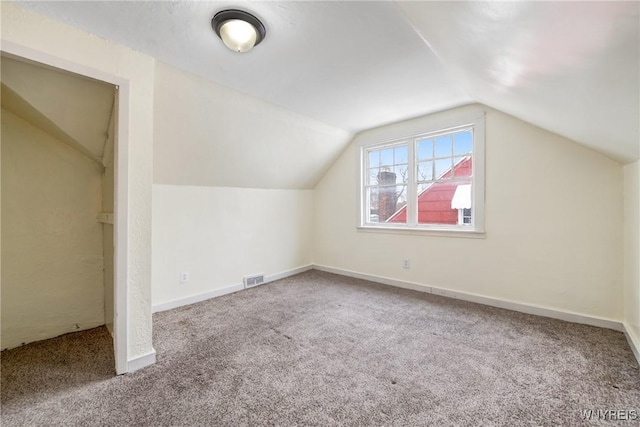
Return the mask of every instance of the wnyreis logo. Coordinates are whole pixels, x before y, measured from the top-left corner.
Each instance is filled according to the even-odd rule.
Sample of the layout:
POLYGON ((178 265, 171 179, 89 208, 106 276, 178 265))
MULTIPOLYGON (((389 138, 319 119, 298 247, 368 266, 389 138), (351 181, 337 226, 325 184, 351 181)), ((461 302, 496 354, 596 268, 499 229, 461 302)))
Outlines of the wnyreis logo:
POLYGON ((581 411, 581 416, 583 420, 594 421, 631 421, 640 420, 640 412, 636 409, 620 409, 616 410, 612 409, 588 409, 581 411))

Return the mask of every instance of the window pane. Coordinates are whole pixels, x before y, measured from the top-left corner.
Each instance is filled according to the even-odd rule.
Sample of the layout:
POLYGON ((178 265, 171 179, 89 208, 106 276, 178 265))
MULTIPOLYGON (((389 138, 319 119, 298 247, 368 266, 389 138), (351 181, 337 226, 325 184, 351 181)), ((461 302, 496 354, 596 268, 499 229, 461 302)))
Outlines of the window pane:
POLYGON ((435 161, 435 179, 445 179, 451 177, 452 160, 450 157, 445 159, 440 159, 435 161))
POLYGON ((396 183, 396 174, 392 171, 385 167, 380 169, 376 177, 375 184, 382 185, 390 185, 396 183))
POLYGON ((365 212, 366 216, 366 223, 375 223, 379 222, 378 213, 378 187, 371 187, 367 189, 367 202, 369 210, 365 212))
POLYGON ((377 184, 378 182, 378 176, 380 169, 378 168, 370 168, 367 177, 367 185, 377 184))
POLYGON ((394 150, 394 161, 396 165, 399 164, 407 164, 408 162, 408 146, 404 145, 406 146, 396 147, 394 150))
POLYGON ((464 132, 456 133, 454 136, 454 155, 460 155, 467 154, 472 152, 472 135, 471 131, 466 131, 464 132))
POLYGON ((394 173, 396 174, 396 178, 395 183, 400 184, 406 184, 408 181, 408 165, 402 165, 394 167, 394 173))
POLYGON ((369 215, 369 222, 380 223, 406 223, 406 197, 407 187, 403 185, 387 187, 374 187, 370 189, 368 194, 370 210, 369 215))
POLYGON ((443 157, 452 155, 452 139, 451 135, 447 135, 436 138, 435 143, 435 157, 443 157))
POLYGON ((380 152, 378 151, 370 151, 369 154, 369 165, 367 165, 371 168, 378 167, 380 166, 380 152))
POLYGON ((424 160, 433 158, 433 141, 429 139, 425 140, 420 140, 417 145, 418 160, 424 160))
POLYGON ((457 177, 468 177, 472 176, 472 167, 471 156, 465 157, 455 157, 453 161, 454 165, 454 175, 457 177))
POLYGON ((452 199, 455 193, 457 186, 455 182, 437 182, 430 184, 420 184, 418 187, 418 224, 454 225, 458 223, 458 209, 452 209, 452 199))
POLYGON ((427 162, 422 162, 418 163, 418 168, 417 177, 418 181, 423 181, 432 180, 433 178, 433 164, 432 160, 427 162))
POLYGON ((380 162, 380 166, 392 166, 393 164, 393 149, 389 148, 391 149, 385 149, 380 151, 381 158, 380 162))

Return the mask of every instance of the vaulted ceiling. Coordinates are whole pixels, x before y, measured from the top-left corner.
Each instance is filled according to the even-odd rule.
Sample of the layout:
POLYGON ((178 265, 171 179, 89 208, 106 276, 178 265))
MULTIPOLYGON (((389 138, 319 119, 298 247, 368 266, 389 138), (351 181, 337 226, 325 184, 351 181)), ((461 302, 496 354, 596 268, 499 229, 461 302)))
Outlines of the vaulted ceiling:
POLYGON ((517 2, 398 2, 409 21, 441 60, 462 90, 475 100, 592 147, 617 160, 630 161, 639 158, 640 132, 639 6, 638 2, 517 2))
POLYGON ((229 1, 114 2, 110 1, 65 2, 18 2, 22 6, 146 53, 176 67, 323 122, 353 132, 468 103, 480 102, 575 140, 623 163, 639 158, 640 125, 639 94, 639 2, 249 2, 229 1), (232 7, 248 10, 261 18, 267 27, 267 38, 255 49, 245 54, 232 53, 216 38, 209 23, 216 11, 232 7))

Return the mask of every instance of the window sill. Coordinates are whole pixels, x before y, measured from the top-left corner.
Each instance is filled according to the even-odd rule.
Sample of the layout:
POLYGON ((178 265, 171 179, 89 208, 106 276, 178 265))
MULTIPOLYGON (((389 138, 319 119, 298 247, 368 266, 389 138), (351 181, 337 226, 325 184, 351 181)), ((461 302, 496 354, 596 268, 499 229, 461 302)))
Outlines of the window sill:
POLYGON ((357 228, 358 232, 367 232, 389 234, 414 235, 441 237, 467 238, 476 239, 486 239, 486 232, 482 231, 466 230, 436 229, 412 228, 389 227, 379 226, 358 226, 357 228))

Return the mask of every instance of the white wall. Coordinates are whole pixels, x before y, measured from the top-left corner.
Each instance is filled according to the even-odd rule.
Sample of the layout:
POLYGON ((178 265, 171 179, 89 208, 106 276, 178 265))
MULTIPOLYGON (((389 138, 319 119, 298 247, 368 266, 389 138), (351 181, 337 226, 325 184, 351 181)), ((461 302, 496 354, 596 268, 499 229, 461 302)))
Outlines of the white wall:
MULTIPOLYGON (((491 109, 486 110, 486 239, 481 239, 399 234, 376 231, 359 231, 356 227, 358 203, 358 143, 362 140, 384 140, 391 135, 401 136, 408 129, 417 127, 430 116, 364 132, 357 137, 323 178, 315 189, 314 263, 321 265, 400 280, 612 320, 622 320, 622 165, 566 139, 491 109), (411 268, 405 271, 401 265, 404 258, 411 258, 411 268)), ((466 111, 478 110, 479 106, 469 106, 435 115, 444 116, 466 111)))
POLYGON ((102 229, 96 218, 102 204, 101 165, 3 108, 2 113, 2 264, 2 349, 10 348, 34 341, 50 338, 69 332, 91 328, 104 324, 102 229))
POLYGON ((640 355, 640 161, 624 166, 624 293, 624 320, 627 331, 635 344, 636 350, 640 355))
POLYGON ((313 192, 309 189, 349 142, 349 134, 255 98, 207 81, 158 62, 156 69, 153 214, 153 306, 164 305, 240 284, 244 276, 258 273, 277 274, 310 264, 313 221, 313 192), (189 271, 190 281, 185 284, 178 283, 181 271, 189 271))
POLYGON ((129 103, 121 108, 126 108, 128 124, 128 145, 123 157, 128 158, 128 221, 129 227, 127 268, 128 304, 128 361, 133 360, 152 353, 151 310, 151 212, 153 129, 154 59, 148 56, 24 9, 10 2, 1 2, 2 25, 1 32, 3 45, 8 42, 33 51, 73 64, 78 68, 89 68, 99 73, 124 79, 130 83, 129 103))
POLYGON ((342 130, 292 112, 264 101, 203 79, 157 61, 155 75, 155 106, 154 183, 229 187, 258 188, 312 189, 323 174, 347 145, 353 135, 342 130))
POLYGON ((174 301, 240 284, 244 276, 260 273, 275 274, 310 264, 313 205, 312 190, 277 190, 161 185, 155 184, 153 194, 153 306, 174 301), (189 271, 190 282, 181 284, 178 277, 182 271, 189 271))

